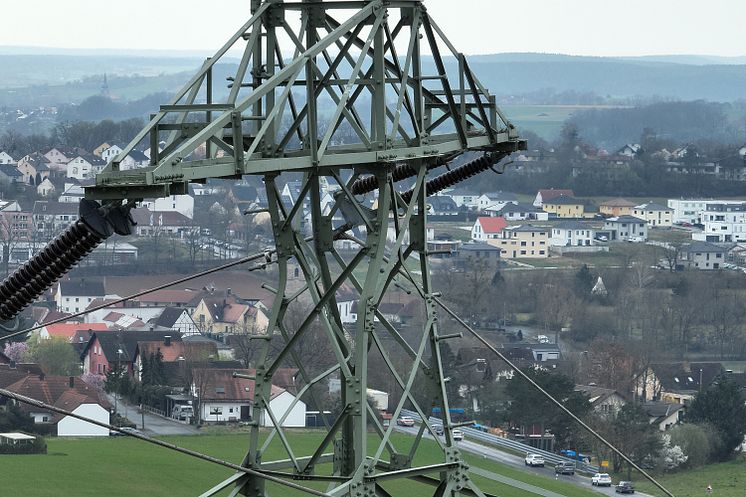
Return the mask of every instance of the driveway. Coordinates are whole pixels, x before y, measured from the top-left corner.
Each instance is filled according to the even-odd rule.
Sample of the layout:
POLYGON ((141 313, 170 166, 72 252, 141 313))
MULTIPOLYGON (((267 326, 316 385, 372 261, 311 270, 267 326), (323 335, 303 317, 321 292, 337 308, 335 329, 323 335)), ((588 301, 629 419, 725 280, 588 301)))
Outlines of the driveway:
MULTIPOLYGON (((195 435, 199 433, 197 429, 190 425, 185 424, 172 419, 163 417, 147 412, 141 414, 137 406, 124 403, 121 398, 118 401, 118 412, 136 425, 136 428, 150 435, 195 435)), ((112 405, 114 405, 114 399, 110 398, 112 405)))

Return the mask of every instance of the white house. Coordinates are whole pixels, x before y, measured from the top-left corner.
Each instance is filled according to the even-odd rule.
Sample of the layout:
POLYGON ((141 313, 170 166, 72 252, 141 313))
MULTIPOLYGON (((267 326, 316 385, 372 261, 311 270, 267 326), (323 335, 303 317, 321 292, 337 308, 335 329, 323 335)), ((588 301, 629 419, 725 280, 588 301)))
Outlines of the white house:
POLYGON ((489 208, 493 210, 499 210, 507 204, 510 203, 518 204, 518 198, 514 193, 501 191, 497 192, 486 193, 479 196, 477 204, 478 210, 482 211, 489 208))
POLYGON ((106 163, 110 162, 124 150, 120 145, 115 144, 110 146, 101 152, 101 157, 106 163))
POLYGON ((55 192, 55 188, 49 178, 44 178, 42 182, 37 185, 36 189, 39 196, 43 197, 47 197, 51 195, 55 192))
POLYGON ((193 219, 194 209, 194 199, 191 195, 185 194, 187 195, 172 195, 168 197, 155 199, 147 199, 142 202, 142 206, 152 212, 156 211, 163 212, 178 212, 189 219, 193 219))
POLYGON ((59 282, 54 293, 54 297, 58 310, 66 312, 75 313, 86 309, 93 300, 99 298, 104 298, 106 294, 103 280, 91 278, 77 278, 58 281, 59 282))
POLYGON ((470 209, 474 209, 478 208, 480 195, 471 191, 462 189, 452 190, 445 193, 450 196, 458 207, 466 207, 470 209))
POLYGON ((552 234, 550 244, 553 246, 589 246, 594 245, 594 239, 595 231, 590 224, 580 221, 562 221, 552 225, 552 234))
POLYGON ((668 207, 651 201, 634 207, 633 210, 632 215, 645 220, 650 227, 670 227, 673 223, 673 210, 668 207))
POLYGON ((485 210, 491 215, 501 216, 508 221, 522 221, 529 220, 548 221, 548 213, 539 208, 527 203, 508 203, 498 210, 494 212, 492 207, 489 207, 485 210))
POLYGON ((196 335, 200 333, 199 327, 192 318, 188 309, 176 307, 166 307, 161 313, 153 322, 157 326, 177 330, 184 336, 196 335))
POLYGON ((643 242, 647 240, 648 234, 648 230, 647 223, 642 219, 632 216, 619 216, 609 218, 604 221, 603 229, 608 230, 611 234, 610 241, 634 241, 643 242))
POLYGON ((473 226, 471 232, 471 239, 475 241, 485 241, 485 240, 498 238, 499 234, 507 225, 507 223, 505 219, 501 217, 478 217, 473 226))
MULTIPOLYGON (((57 422, 57 436, 62 437, 66 436, 73 437, 96 437, 109 436, 109 429, 69 416, 65 416, 57 422)), ((110 415, 108 411, 98 403, 83 403, 71 411, 74 414, 88 418, 99 422, 108 424, 110 419, 110 415)))
POLYGON ((0 164, 8 164, 12 165, 16 164, 16 163, 15 159, 6 152, 1 150, 0 151, 0 164))
POLYGON ((64 186, 64 190, 58 199, 58 202, 63 203, 69 203, 78 204, 84 197, 84 190, 82 186, 78 184, 74 183, 68 183, 66 182, 64 186))
MULTIPOLYGON (((194 382, 192 386, 192 394, 199 402, 201 419, 206 422, 247 421, 254 419, 253 409, 255 390, 255 382, 249 379, 232 377, 234 370, 216 369, 201 369, 193 371, 194 382)), ((305 427, 306 415, 306 404, 285 389, 272 384, 269 399, 266 399, 273 416, 278 422, 284 417, 281 423, 282 427, 305 427)), ((267 427, 274 426, 271 418, 265 411, 257 421, 262 425, 267 427)), ((238 370, 235 372, 249 376, 254 372, 249 370, 238 370)))
POLYGON ((69 178, 74 178, 78 180, 84 180, 92 178, 96 174, 106 165, 106 161, 98 157, 91 154, 86 154, 77 156, 67 163, 67 172, 66 176, 69 178))
POLYGON ((697 241, 716 242, 741 242, 746 241, 746 202, 738 203, 726 203, 708 204, 702 212, 701 216, 704 227, 701 233, 692 233, 692 238, 697 241))
POLYGON ((120 161, 120 170, 124 171, 146 166, 149 164, 149 158, 142 152, 138 150, 133 150, 120 161))

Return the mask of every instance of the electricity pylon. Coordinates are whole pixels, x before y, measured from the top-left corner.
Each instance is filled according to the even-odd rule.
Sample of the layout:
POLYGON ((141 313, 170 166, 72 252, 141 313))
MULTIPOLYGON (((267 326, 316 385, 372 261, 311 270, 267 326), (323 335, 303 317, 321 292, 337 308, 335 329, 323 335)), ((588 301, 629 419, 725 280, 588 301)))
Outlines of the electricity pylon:
MULTIPOLYGON (((525 146, 490 94, 428 13, 422 1, 307 1, 251 0, 251 17, 178 93, 152 117, 147 125, 86 191, 86 197, 110 203, 186 193, 188 183, 258 174, 263 178, 274 237, 279 278, 266 335, 259 335, 261 353, 256 370, 251 431, 243 466, 294 479, 322 482, 328 495, 359 497, 388 496, 387 484, 402 478, 418 481, 433 496, 484 495, 469 478, 468 470, 451 435, 458 424, 451 420, 440 343, 455 336, 440 330, 430 276, 427 245, 427 196, 492 166, 496 161, 525 146), (304 381, 298 397, 312 398, 313 390, 334 374, 340 379, 342 407, 311 454, 299 454, 284 423, 289 413, 270 410, 273 378, 279 368, 294 363, 304 381), (401 400, 393 406, 393 421, 408 407, 424 419, 410 448, 399 448, 392 437, 396 423, 384 427, 367 402, 369 358, 374 352, 383 362, 401 400), (403 287, 421 297, 424 318, 420 329, 406 333, 379 311, 379 305, 393 286, 403 287), (333 352, 335 364, 319 374, 306 369, 300 344, 313 326, 319 329, 333 352), (434 436, 438 462, 423 464, 416 458, 424 434, 434 434, 428 419, 435 407, 443 416, 444 438, 434 436), (335 296, 343 285, 358 292, 357 319, 350 327, 342 323, 335 296), (120 162, 135 146, 150 142, 150 166, 124 171, 120 162), (475 160, 428 181, 428 172, 466 151, 481 152, 475 160), (300 326, 291 330, 284 320, 288 306, 301 297, 312 303, 300 326), (232 62, 227 92, 218 88, 213 76, 224 70, 228 52, 238 46, 243 52, 237 66, 232 62), (288 200, 281 195, 283 180, 292 172, 302 175, 298 194, 288 200), (268 462, 263 456, 269 444, 278 441, 288 457, 268 462), (297 266, 303 282, 299 290, 288 287, 290 263, 297 266), (268 339, 279 334, 285 343, 279 353, 273 353, 268 339), (352 255, 342 254, 337 245, 343 241, 357 245, 352 255), (259 424, 264 418, 274 426, 266 439, 259 424), (410 177, 410 188, 402 193, 396 182, 410 177)), ((233 486, 232 495, 265 497, 271 489, 263 478, 239 472, 204 493, 206 497, 233 486)))

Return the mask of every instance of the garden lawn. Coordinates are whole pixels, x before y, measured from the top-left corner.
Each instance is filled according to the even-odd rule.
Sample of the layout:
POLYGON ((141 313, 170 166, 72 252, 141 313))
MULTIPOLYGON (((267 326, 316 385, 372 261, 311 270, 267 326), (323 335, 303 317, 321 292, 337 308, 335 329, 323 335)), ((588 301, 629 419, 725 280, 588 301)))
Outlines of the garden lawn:
MULTIPOLYGON (((677 497, 701 497, 706 496, 705 490, 708 484, 713 486, 712 497, 743 497, 746 493, 746 458, 741 457, 731 462, 712 464, 701 468, 690 470, 686 470, 656 477, 660 483, 677 497)), ((640 478, 636 485, 637 490, 663 497, 663 493, 651 484, 645 483, 640 478)))
MULTIPOLYGON (((231 470, 134 439, 122 436, 103 439, 48 439, 49 454, 45 455, 14 455, 0 456, 4 477, 2 494, 41 497, 73 496, 78 497, 121 497, 144 496, 152 497, 197 496, 232 474, 231 470)), ((247 447, 247 434, 225 434, 184 437, 164 437, 166 441, 239 464, 247 447)), ((470 465, 551 490, 570 497, 591 497, 598 494, 579 487, 499 465, 488 460, 466 454, 466 460, 470 465)), ((535 494, 484 478, 475 475, 474 479, 484 491, 505 497, 530 497, 535 494)), ((316 442, 321 439, 321 432, 312 430, 292 431, 290 437, 296 455, 310 454, 316 442)), ((384 486, 395 496, 415 497, 432 495, 432 489, 410 481, 389 482, 384 486)), ((417 460, 421 464, 439 462, 433 441, 423 440, 417 460)), ((277 438, 267 451, 265 460, 286 457, 277 438)), ((405 450, 414 438, 398 433, 393 439, 399 450, 405 450)), ((274 495, 293 497, 303 495, 297 491, 272 486, 274 495)), ((326 484, 302 482, 322 491, 326 484)), ((328 470, 328 466, 320 466, 318 470, 328 470)), ((219 495, 228 495, 229 488, 219 495)))

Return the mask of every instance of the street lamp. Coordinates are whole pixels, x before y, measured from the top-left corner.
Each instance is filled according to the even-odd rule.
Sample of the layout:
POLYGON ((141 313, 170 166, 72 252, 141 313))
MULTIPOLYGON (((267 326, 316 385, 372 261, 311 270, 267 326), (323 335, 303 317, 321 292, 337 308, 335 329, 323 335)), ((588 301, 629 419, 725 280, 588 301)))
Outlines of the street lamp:
POLYGON ((116 375, 115 398, 115 415, 119 414, 118 413, 118 395, 120 387, 121 375, 121 355, 123 352, 120 347, 117 351, 117 362, 116 375))

